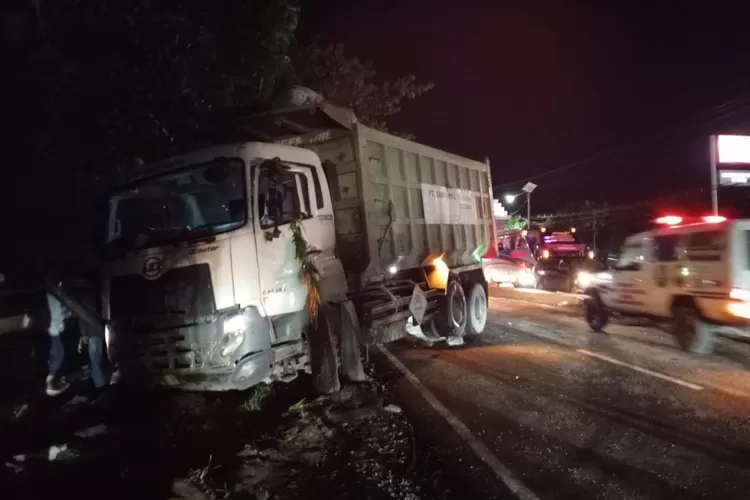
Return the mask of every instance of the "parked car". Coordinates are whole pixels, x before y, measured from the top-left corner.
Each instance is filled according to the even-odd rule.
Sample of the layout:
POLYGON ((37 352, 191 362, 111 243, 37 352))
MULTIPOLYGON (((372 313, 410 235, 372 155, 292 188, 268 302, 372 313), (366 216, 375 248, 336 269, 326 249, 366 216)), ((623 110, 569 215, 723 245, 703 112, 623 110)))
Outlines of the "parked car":
POLYGON ((510 258, 504 256, 499 258, 483 259, 482 265, 485 278, 488 284, 494 283, 508 285, 514 285, 518 286, 519 282, 519 275, 523 281, 523 276, 521 275, 527 268, 523 260, 510 258))
POLYGON ((580 257, 563 257, 565 258, 546 259, 540 260, 534 269, 536 288, 551 291, 561 291, 571 293, 581 292, 589 286, 595 273, 604 270, 606 266, 602 261, 580 257))

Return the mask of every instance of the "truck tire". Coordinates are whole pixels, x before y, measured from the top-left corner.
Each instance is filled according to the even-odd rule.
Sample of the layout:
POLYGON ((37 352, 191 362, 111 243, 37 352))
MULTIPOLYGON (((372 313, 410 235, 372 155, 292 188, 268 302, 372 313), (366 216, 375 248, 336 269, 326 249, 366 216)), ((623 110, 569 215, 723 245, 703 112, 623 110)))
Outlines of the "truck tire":
POLYGON ((602 332, 607 325, 609 320, 609 313, 600 298, 598 294, 587 296, 584 302, 584 315, 587 323, 592 330, 597 333, 602 332))
POLYGON ((484 331, 487 319, 488 305, 487 295, 483 286, 478 283, 472 284, 467 303, 467 335, 479 335, 484 331))
POLYGON ((430 325, 433 334, 439 337, 462 337, 466 334, 467 318, 467 301, 462 287, 457 280, 452 280, 448 282, 445 296, 439 310, 430 325))
POLYGON ((710 354, 713 349, 714 336, 709 324, 703 321, 700 312, 692 299, 676 301, 671 308, 672 318, 672 334, 681 349, 694 354, 710 354))

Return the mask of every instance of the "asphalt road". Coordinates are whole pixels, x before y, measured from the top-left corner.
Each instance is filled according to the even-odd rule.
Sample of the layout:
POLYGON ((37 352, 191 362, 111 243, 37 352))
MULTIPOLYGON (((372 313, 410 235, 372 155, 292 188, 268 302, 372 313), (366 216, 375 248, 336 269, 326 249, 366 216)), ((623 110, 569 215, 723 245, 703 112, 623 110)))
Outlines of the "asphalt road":
POLYGON ((488 325, 482 336, 460 347, 427 346, 414 339, 389 346, 389 351, 416 379, 400 384, 407 411, 422 413, 414 416, 416 424, 441 430, 432 434, 435 450, 442 449, 448 463, 456 475, 470 477, 465 484, 482 484, 467 491, 466 498, 600 498, 747 499, 750 493, 750 346, 732 341, 721 341, 713 355, 701 357, 681 352, 666 332, 649 325, 609 325, 606 334, 592 334, 577 313, 576 297, 553 293, 526 301, 523 292, 495 290, 491 293, 513 298, 491 298, 488 325))

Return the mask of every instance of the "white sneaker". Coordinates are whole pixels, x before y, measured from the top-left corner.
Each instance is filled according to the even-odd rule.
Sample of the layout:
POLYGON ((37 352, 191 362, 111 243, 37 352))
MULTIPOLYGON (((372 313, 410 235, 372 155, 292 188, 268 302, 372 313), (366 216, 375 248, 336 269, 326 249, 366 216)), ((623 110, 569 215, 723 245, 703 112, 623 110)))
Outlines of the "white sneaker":
POLYGON ((121 379, 121 373, 118 367, 112 374, 110 381, 110 385, 115 385, 119 383, 121 379))
POLYGON ((51 375, 46 378, 46 394, 49 396, 56 396, 61 394, 67 390, 71 386, 64 377, 56 377, 51 375))

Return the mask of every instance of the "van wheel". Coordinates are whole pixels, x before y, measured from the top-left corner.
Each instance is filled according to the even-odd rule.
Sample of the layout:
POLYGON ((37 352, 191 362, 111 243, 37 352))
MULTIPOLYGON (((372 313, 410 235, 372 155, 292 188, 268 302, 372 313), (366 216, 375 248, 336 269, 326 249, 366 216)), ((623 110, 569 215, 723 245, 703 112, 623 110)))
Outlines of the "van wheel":
POLYGON ((584 301, 584 315, 588 325, 595 332, 602 332, 608 323, 609 319, 609 314, 603 303, 598 295, 588 296, 584 301))
POLYGON ((445 296, 441 305, 442 306, 429 326, 433 334, 439 337, 462 337, 466 334, 467 320, 467 301, 462 287, 458 281, 454 279, 448 282, 445 296))
POLYGON ((482 333, 486 325, 488 308, 488 302, 486 293, 484 287, 478 283, 472 285, 467 302, 467 334, 472 335, 478 335, 482 333))
POLYGON ((672 307, 672 333, 680 348, 688 352, 699 354, 709 354, 713 348, 713 335, 709 325, 702 320, 701 315, 694 302, 691 300, 675 303, 672 307))

